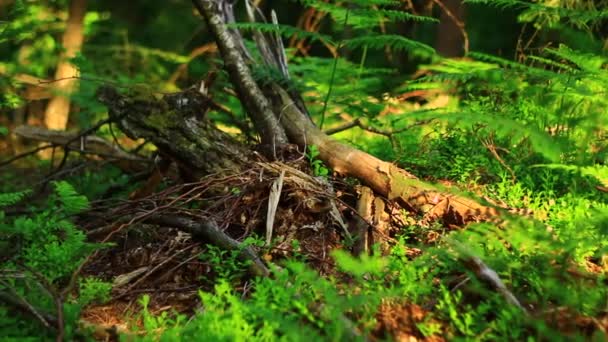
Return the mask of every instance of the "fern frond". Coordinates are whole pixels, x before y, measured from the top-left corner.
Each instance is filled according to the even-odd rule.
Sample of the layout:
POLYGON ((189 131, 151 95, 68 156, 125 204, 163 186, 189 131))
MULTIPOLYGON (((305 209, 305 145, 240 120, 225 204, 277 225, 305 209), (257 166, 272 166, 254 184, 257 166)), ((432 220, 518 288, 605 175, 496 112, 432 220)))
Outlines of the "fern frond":
POLYGON ((578 71, 577 69, 567 64, 558 62, 550 59, 532 55, 531 56, 527 56, 527 60, 534 61, 538 62, 549 67, 553 67, 557 72, 557 70, 570 73, 577 73, 578 71))
MULTIPOLYGON (((395 0, 351 0, 350 2, 357 5, 362 6, 395 6, 400 4, 402 2, 395 0)), ((306 6, 312 7, 318 5, 327 4, 317 0, 291 0, 306 6)))
POLYGON ((261 32, 270 33, 278 33, 287 38, 290 38, 294 36, 301 38, 306 38, 312 41, 323 41, 333 45, 335 44, 330 36, 318 33, 319 32, 311 32, 297 28, 297 27, 286 25, 278 25, 270 23, 232 23, 227 26, 245 31, 253 31, 257 30, 261 32))
POLYGON ((8 206, 13 205, 21 201, 27 196, 31 194, 31 190, 26 190, 24 191, 8 193, 0 193, 0 208, 8 206))
POLYGON ((141 45, 136 44, 132 44, 127 47, 120 45, 111 45, 107 46, 91 45, 88 49, 92 51, 108 52, 115 53, 124 53, 128 52, 136 54, 142 57, 155 57, 166 61, 171 63, 178 64, 188 63, 191 58, 187 56, 172 52, 159 49, 151 48, 141 45))
POLYGON ((335 22, 343 22, 348 12, 349 17, 348 24, 355 28, 367 28, 378 27, 382 22, 389 21, 405 21, 428 22, 439 22, 435 18, 424 16, 415 15, 407 12, 383 8, 387 6, 394 6, 400 3, 396 1, 375 0, 371 1, 362 0, 352 1, 350 8, 338 3, 329 3, 313 0, 311 1, 298 1, 305 6, 314 8, 321 12, 327 13, 335 22))
POLYGON ((498 136, 507 137, 514 143, 519 143, 527 139, 530 142, 531 148, 549 160, 555 162, 559 161, 562 152, 560 147, 548 133, 519 120, 515 119, 516 115, 497 115, 489 112, 492 108, 483 105, 479 103, 474 103, 464 110, 457 112, 436 111, 407 116, 422 120, 434 119, 444 121, 462 128, 469 129, 474 125, 480 125, 493 132, 498 136), (489 113, 485 115, 479 115, 485 111, 489 113))
POLYGON ((559 49, 548 48, 543 51, 566 60, 574 64, 583 70, 592 72, 596 72, 602 69, 603 65, 608 64, 608 58, 594 54, 586 53, 582 53, 575 51, 564 45, 560 45, 559 49))
POLYGON ((519 71, 532 76, 544 78, 551 78, 556 77, 557 73, 549 71, 544 69, 533 67, 523 64, 507 60, 499 57, 486 54, 478 52, 469 52, 468 56, 477 60, 495 63, 501 66, 506 69, 514 70, 515 71, 519 71))
POLYGON ((498 65, 493 63, 489 63, 478 61, 470 61, 460 60, 446 59, 441 61, 441 63, 428 66, 425 69, 438 72, 455 74, 456 73, 462 74, 465 73, 476 73, 489 71, 498 69, 498 65))
POLYGON ((404 21, 427 22, 437 23, 440 21, 437 19, 432 17, 415 15, 407 12, 395 10, 379 9, 356 9, 351 11, 351 15, 364 17, 373 20, 377 23, 380 21, 404 21))
POLYGON ((65 181, 55 181, 53 185, 61 203, 68 214, 68 215, 77 213, 88 208, 89 208, 89 201, 85 196, 81 195, 76 191, 72 185, 65 181))
POLYGON ((464 0, 465 3, 490 5, 500 8, 527 9, 527 11, 521 16, 526 21, 532 21, 538 16, 542 15, 544 16, 553 15, 567 20, 578 25, 596 23, 607 18, 608 18, 608 10, 583 9, 579 8, 569 8, 562 6, 552 6, 524 1, 518 0, 464 0))
POLYGON ((430 57, 436 54, 435 50, 431 47, 417 41, 411 40, 399 35, 385 34, 387 35, 373 35, 365 36, 349 39, 344 41, 344 46, 354 49, 366 47, 372 49, 383 49, 387 46, 394 50, 408 51, 413 54, 421 55, 424 57, 430 57))

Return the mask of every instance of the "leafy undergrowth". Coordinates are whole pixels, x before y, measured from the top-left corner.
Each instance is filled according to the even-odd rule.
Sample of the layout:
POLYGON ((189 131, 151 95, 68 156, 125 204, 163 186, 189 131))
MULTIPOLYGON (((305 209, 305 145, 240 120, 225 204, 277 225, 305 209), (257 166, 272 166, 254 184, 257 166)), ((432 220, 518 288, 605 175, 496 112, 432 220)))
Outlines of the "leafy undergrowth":
MULTIPOLYGON (((49 339, 58 332, 51 328, 62 315, 64 339, 80 337, 102 339, 123 337, 132 340, 185 340, 205 338, 211 340, 425 340, 434 341, 458 339, 495 340, 541 339, 546 340, 604 340, 608 326, 606 274, 608 270, 606 229, 608 212, 601 193, 555 195, 530 189, 505 177, 501 182, 469 189, 512 207, 530 209, 533 217, 512 218, 507 225, 473 224, 463 229, 447 229, 439 223, 424 226, 409 212, 387 209, 390 235, 372 256, 352 257, 339 226, 324 212, 328 199, 318 194, 327 181, 301 174, 296 167, 313 171, 301 163, 281 166, 288 171, 272 244, 267 246, 262 238, 268 189, 277 176, 268 165, 231 177, 207 179, 196 184, 168 186, 165 190, 143 200, 117 203, 110 200, 91 203, 67 182, 56 182, 47 198, 18 218, 2 216, 3 251, 2 256, 2 294, 13 297, 20 313, 4 308, 0 311, 1 336, 17 339, 39 337, 43 330, 49 339), (238 251, 229 251, 196 242, 191 235, 172 228, 159 227, 123 217, 145 211, 169 214, 177 211, 199 218, 214 218, 232 236, 253 249, 272 267, 270 277, 253 277, 247 274, 247 261, 240 260, 238 251), (511 303, 505 294, 484 281, 462 260, 473 254, 494 270, 521 306, 511 303), (99 243, 87 243, 87 234, 99 243)), ((334 182, 343 214, 355 197, 347 183, 334 182)), ((29 192, 12 192, 0 196, 0 204, 10 209, 33 195, 29 192)))

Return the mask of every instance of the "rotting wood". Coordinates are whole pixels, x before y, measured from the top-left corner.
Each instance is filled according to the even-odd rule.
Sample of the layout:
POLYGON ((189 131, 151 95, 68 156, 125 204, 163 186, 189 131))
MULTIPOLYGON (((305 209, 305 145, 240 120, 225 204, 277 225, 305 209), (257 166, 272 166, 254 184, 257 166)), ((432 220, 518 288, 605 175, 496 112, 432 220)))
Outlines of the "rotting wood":
POLYGON ((353 231, 354 242, 352 250, 352 253, 356 256, 369 253, 368 237, 370 232, 370 225, 372 224, 373 212, 373 204, 374 198, 372 190, 369 187, 363 186, 358 187, 359 197, 357 204, 357 211, 359 215, 355 217, 353 231))
POLYGON ((107 86, 102 86, 98 91, 98 97, 109 109, 110 116, 128 136, 135 139, 142 138, 153 143, 165 155, 175 159, 182 170, 189 173, 189 177, 195 179, 204 175, 220 173, 237 173, 253 159, 253 152, 229 135, 221 131, 207 118, 200 115, 206 111, 208 103, 207 97, 193 89, 181 93, 166 95, 160 99, 156 98, 152 93, 141 92, 127 95, 121 94, 114 88, 107 86))
POLYGON ((389 234, 390 219, 391 219, 387 212, 386 213, 387 207, 386 202, 380 197, 375 197, 373 201, 373 217, 372 221, 373 227, 368 236, 368 245, 372 246, 376 244, 380 247, 381 253, 388 253, 389 250, 387 242, 389 234))

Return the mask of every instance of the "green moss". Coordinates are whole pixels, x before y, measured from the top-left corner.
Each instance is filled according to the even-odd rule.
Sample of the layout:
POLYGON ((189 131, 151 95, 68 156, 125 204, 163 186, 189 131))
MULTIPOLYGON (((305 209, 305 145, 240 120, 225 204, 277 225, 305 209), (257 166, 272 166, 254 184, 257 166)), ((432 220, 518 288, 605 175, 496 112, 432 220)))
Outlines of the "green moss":
POLYGON ((148 125, 152 128, 162 130, 166 128, 177 127, 177 125, 180 121, 179 114, 175 111, 171 111, 153 110, 149 116, 145 120, 148 125))

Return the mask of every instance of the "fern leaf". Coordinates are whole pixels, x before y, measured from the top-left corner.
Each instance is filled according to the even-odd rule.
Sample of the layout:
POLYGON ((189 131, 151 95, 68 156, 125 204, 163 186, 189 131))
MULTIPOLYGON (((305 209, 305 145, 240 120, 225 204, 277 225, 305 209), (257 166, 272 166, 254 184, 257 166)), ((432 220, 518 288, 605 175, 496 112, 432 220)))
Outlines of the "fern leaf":
POLYGON ((330 36, 315 32, 311 32, 300 29, 293 26, 285 25, 279 25, 268 23, 232 23, 227 26, 245 31, 253 31, 257 30, 261 32, 270 33, 278 33, 285 37, 290 38, 294 36, 310 39, 312 41, 323 41, 333 45, 334 43, 330 36))
POLYGON ((8 193, 0 193, 0 208, 8 206, 13 205, 21 201, 28 195, 31 193, 31 190, 26 190, 24 191, 8 193))
POLYGON ((386 35, 378 35, 364 36, 346 40, 344 42, 344 46, 354 49, 366 47, 373 49, 383 49, 387 46, 394 50, 398 50, 407 51, 413 54, 417 54, 426 57, 430 57, 436 54, 433 48, 425 44, 412 40, 411 40, 399 35, 392 35, 388 34, 386 35))
POLYGON ((84 196, 77 193, 73 186, 67 182, 63 181, 52 182, 61 203, 68 214, 75 214, 89 208, 89 203, 88 199, 84 196))
POLYGON ((377 21, 404 21, 427 22, 437 23, 440 21, 432 17, 422 16, 412 14, 407 12, 395 10, 379 9, 357 9, 352 11, 351 15, 359 16, 368 18, 371 20, 375 20, 377 25, 377 21))

